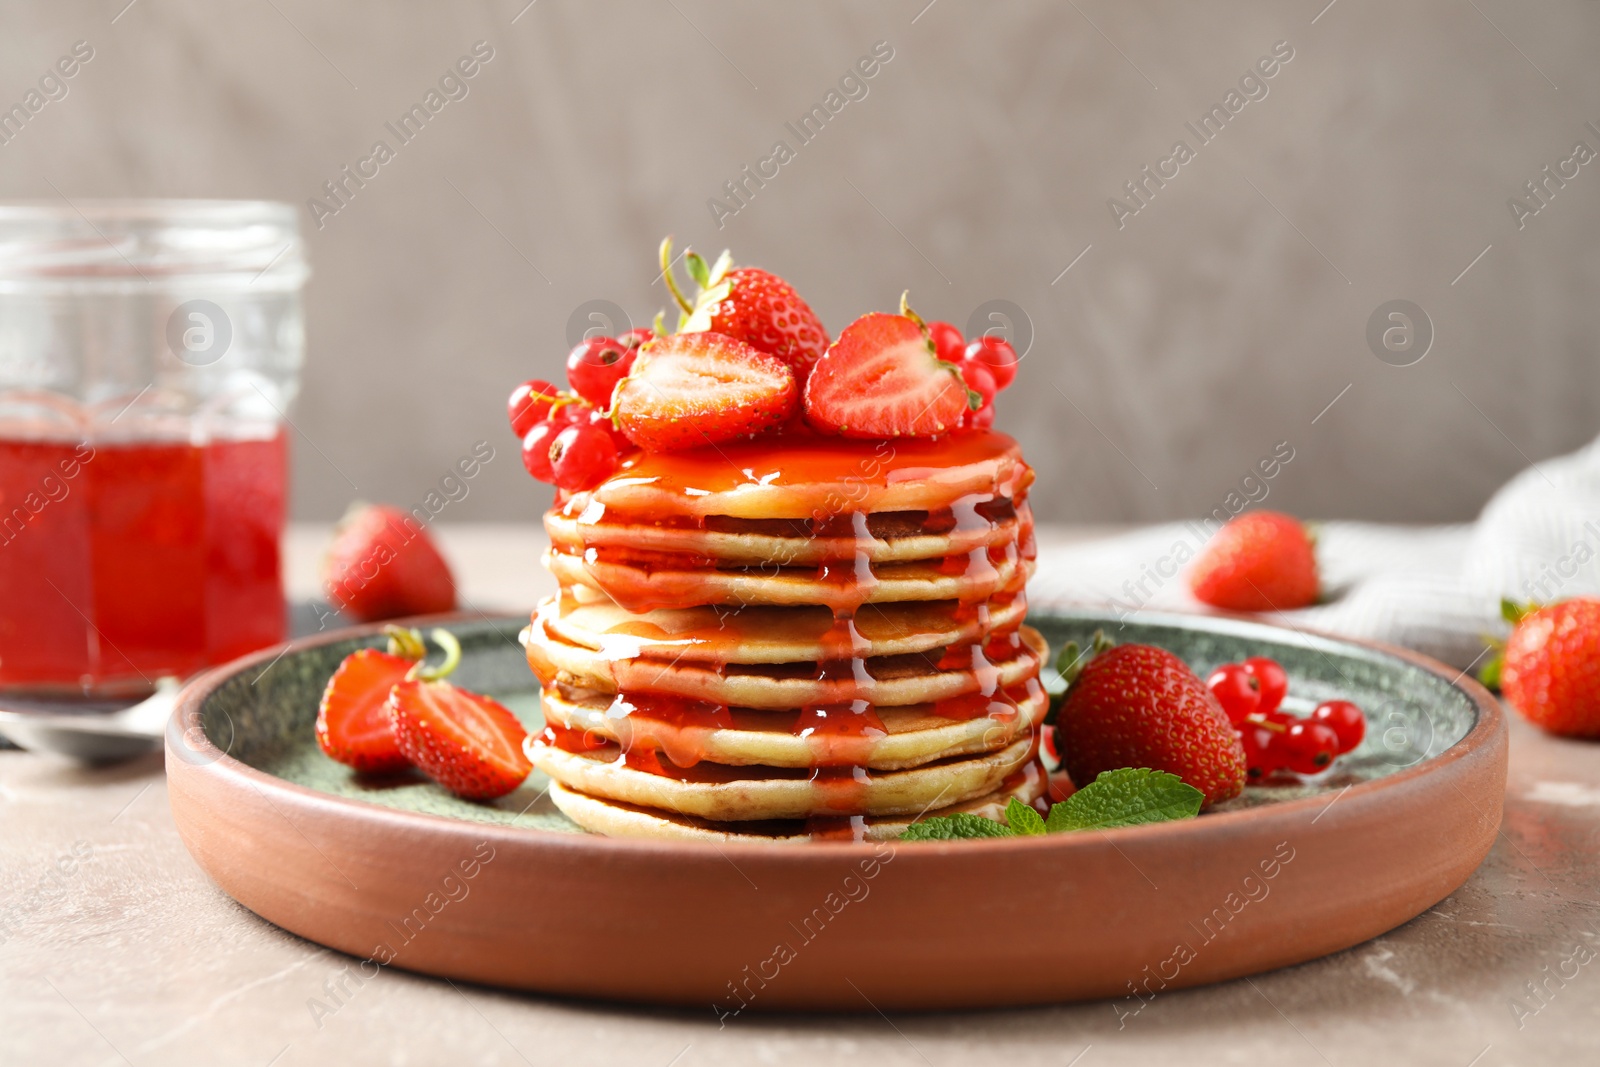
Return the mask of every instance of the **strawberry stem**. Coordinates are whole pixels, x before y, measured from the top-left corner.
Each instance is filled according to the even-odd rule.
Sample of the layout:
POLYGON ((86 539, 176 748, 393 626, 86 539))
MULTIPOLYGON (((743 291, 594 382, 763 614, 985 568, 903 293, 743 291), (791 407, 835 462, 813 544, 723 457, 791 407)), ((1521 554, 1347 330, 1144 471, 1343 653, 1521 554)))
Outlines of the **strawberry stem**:
POLYGON ((390 624, 384 627, 383 633, 388 637, 388 651, 390 655, 416 660, 424 660, 426 653, 425 645, 419 631, 390 624))
POLYGON ((458 639, 449 631, 441 628, 435 628, 427 635, 444 651, 445 659, 437 667, 429 667, 421 660, 407 672, 407 680, 437 681, 449 675, 460 665, 462 652, 458 639))
POLYGON ((670 235, 663 239, 659 248, 659 260, 663 277, 668 288, 675 301, 685 315, 691 314, 694 307, 681 291, 677 283, 672 270, 672 239, 670 235))
POLYGON ((909 290, 904 290, 900 300, 900 314, 914 322, 926 337, 929 332, 925 322, 909 305, 909 290))

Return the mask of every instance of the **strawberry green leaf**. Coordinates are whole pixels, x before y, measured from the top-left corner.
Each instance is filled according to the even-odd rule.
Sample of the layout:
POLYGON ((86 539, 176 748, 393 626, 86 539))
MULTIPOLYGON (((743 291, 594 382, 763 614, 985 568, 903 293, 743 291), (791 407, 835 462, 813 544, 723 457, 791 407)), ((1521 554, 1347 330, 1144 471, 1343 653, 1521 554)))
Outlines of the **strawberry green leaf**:
POLYGON ((1478 678, 1485 687, 1495 691, 1499 691, 1504 667, 1504 656, 1503 651, 1489 659, 1479 671, 1478 678))
POLYGON ((1540 606, 1533 602, 1519 604, 1508 598, 1501 598, 1501 614, 1505 621, 1513 625, 1520 623, 1524 618, 1538 610, 1540 606))
POLYGON ((1050 833, 1087 829, 1103 829, 1188 818, 1197 815, 1204 800, 1204 794, 1172 774, 1143 768, 1124 768, 1103 772, 1094 781, 1051 808, 1044 827, 1050 833))
POLYGON ((900 835, 900 840, 914 841, 921 840, 953 840, 1015 836, 1016 832, 1007 825, 969 813, 959 813, 949 816, 937 816, 916 822, 900 835))
POLYGON ((691 251, 685 254, 685 262, 690 275, 702 289, 708 287, 710 279, 709 269, 704 259, 697 253, 691 251))
POLYGON ((1005 810, 1006 823, 1015 834, 1028 836, 1035 835, 1043 835, 1046 831, 1044 820, 1033 808, 1013 796, 1009 801, 1005 810))

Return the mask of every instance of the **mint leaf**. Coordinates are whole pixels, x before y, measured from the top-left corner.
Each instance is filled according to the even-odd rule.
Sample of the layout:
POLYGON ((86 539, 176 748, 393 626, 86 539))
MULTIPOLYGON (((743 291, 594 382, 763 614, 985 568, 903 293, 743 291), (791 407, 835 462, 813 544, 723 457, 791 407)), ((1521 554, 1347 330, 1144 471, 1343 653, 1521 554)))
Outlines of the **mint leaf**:
POLYGON ((1091 783, 1051 809, 1044 828, 1050 833, 1086 829, 1102 829, 1194 817, 1199 811, 1205 795, 1172 774, 1142 768, 1125 768, 1103 772, 1091 783))
POLYGON ((900 835, 900 840, 951 840, 1015 836, 1015 831, 1007 825, 969 813, 957 813, 949 816, 937 816, 913 823, 907 830, 900 835))
POLYGON ((1035 809, 1012 796, 1005 810, 1006 821, 1012 832, 1018 835, 1043 835, 1046 831, 1044 820, 1035 809))

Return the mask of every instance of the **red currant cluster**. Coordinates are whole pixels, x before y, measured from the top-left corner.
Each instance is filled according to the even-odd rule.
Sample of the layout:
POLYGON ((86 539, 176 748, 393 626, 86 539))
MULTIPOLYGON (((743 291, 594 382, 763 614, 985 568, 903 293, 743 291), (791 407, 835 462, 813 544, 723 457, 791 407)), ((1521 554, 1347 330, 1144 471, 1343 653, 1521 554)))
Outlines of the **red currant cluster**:
POLYGON ((648 327, 628 330, 620 339, 601 337, 585 340, 573 349, 566 364, 570 391, 559 391, 551 383, 534 378, 514 388, 507 405, 511 429, 522 439, 522 462, 532 477, 570 491, 593 487, 617 469, 623 455, 636 448, 613 424, 610 412, 611 395, 617 383, 629 373, 641 345, 656 335, 648 327))
POLYGON ((964 426, 982 429, 990 428, 994 420, 993 400, 998 392, 1008 387, 1015 378, 1018 358, 1012 345, 1002 338, 985 334, 968 344, 958 328, 947 322, 935 321, 927 324, 930 338, 934 345, 937 358, 956 365, 967 387, 981 396, 983 402, 978 410, 967 412, 963 422, 964 426))
POLYGON ((1327 769, 1337 757, 1358 747, 1365 734, 1365 718, 1359 706, 1339 699, 1318 704, 1309 716, 1299 717, 1279 710, 1288 689, 1288 675, 1278 663, 1266 657, 1252 657, 1240 663, 1222 664, 1207 677, 1206 685, 1219 701, 1240 738, 1246 754, 1249 781, 1257 782, 1283 769, 1301 775, 1314 775, 1327 769))

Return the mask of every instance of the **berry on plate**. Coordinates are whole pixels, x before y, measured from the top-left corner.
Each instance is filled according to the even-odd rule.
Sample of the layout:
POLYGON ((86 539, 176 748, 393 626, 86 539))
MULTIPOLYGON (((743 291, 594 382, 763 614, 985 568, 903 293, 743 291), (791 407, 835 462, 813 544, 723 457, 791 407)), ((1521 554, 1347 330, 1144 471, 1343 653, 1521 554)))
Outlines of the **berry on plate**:
POLYGON ((659 452, 689 449, 754 435, 782 424, 795 408, 800 392, 790 365, 739 340, 716 333, 702 332, 671 335, 648 343, 641 352, 631 374, 619 384, 613 395, 613 411, 617 425, 631 442, 649 451, 659 452))
POLYGON ((1315 775, 1327 769, 1340 752, 1340 739, 1332 728, 1322 723, 1305 720, 1296 720, 1287 727, 1280 739, 1283 755, 1283 765, 1289 770, 1301 775, 1315 775))
POLYGON ((1332 729, 1338 738, 1338 752, 1342 754, 1353 750, 1359 746, 1365 735, 1366 725, 1365 716, 1359 707, 1352 702, 1341 700, 1331 700, 1317 705, 1308 717, 1309 721, 1319 723, 1332 729))
POLYGON ((514 791, 533 769, 522 747, 526 732, 513 713, 493 699, 462 689, 442 679, 460 662, 460 646, 451 633, 435 629, 429 636, 446 651, 446 660, 438 668, 414 667, 411 676, 393 687, 388 697, 388 713, 396 744, 410 762, 451 792, 466 799, 489 800, 514 791))
POLYGON ((456 607, 456 586, 448 566, 436 548, 428 532, 411 514, 391 506, 354 504, 336 528, 334 538, 322 562, 321 575, 326 597, 341 611, 363 622, 451 611, 456 607))
POLYGON ((902 297, 902 314, 869 313, 847 326, 813 370, 804 390, 807 421, 819 431, 860 438, 933 437, 959 427, 967 413, 982 407, 982 397, 968 389, 957 365, 939 359, 923 323, 906 307, 902 297))
POLYGON ((1270 658, 1257 656, 1245 659, 1242 664, 1251 674, 1255 681, 1259 696, 1258 712, 1269 713, 1277 710, 1288 690, 1288 675, 1282 666, 1270 658))
POLYGON ((1502 602, 1502 612, 1515 625, 1501 656, 1486 666, 1481 676, 1487 685, 1499 685, 1507 701, 1526 719, 1555 734, 1576 737, 1600 737, 1600 598, 1581 597, 1542 607, 1502 602))
POLYGON ((1139 766, 1174 774, 1204 794, 1206 806, 1237 796, 1243 788, 1247 772, 1245 752, 1222 707, 1200 679, 1174 654, 1149 645, 1112 646, 1097 634, 1097 654, 1078 667, 1078 649, 1069 643, 1060 660, 1068 666, 1069 686, 1055 714, 1056 744, 1072 781, 1083 787, 1104 771, 1139 766))
POLYGON ((1188 579, 1193 595, 1202 602, 1226 610, 1251 612, 1300 608, 1315 603, 1318 593, 1318 576, 1312 541, 1304 526, 1294 518, 1278 512, 1260 510, 1239 515, 1221 527, 1191 566, 1188 579))
POLYGON ((672 248, 670 236, 662 241, 659 252, 663 279, 686 317, 680 326, 680 333, 711 332, 734 338, 787 363, 801 384, 828 347, 828 336, 820 320, 789 283, 764 269, 732 266, 730 254, 725 251, 711 267, 692 250, 685 255, 688 270, 701 289, 692 303, 679 289, 672 271, 672 248))
POLYGON ((1253 675, 1243 664, 1230 663, 1221 665, 1206 678, 1206 686, 1217 699, 1233 725, 1238 726, 1247 718, 1259 710, 1262 700, 1253 675))
POLYGON ((347 656, 331 676, 321 698, 314 730, 320 747, 328 756, 362 773, 390 773, 410 767, 410 761, 397 745, 388 716, 387 703, 390 692, 423 657, 424 647, 418 631, 388 626, 389 650, 361 649, 347 656))

